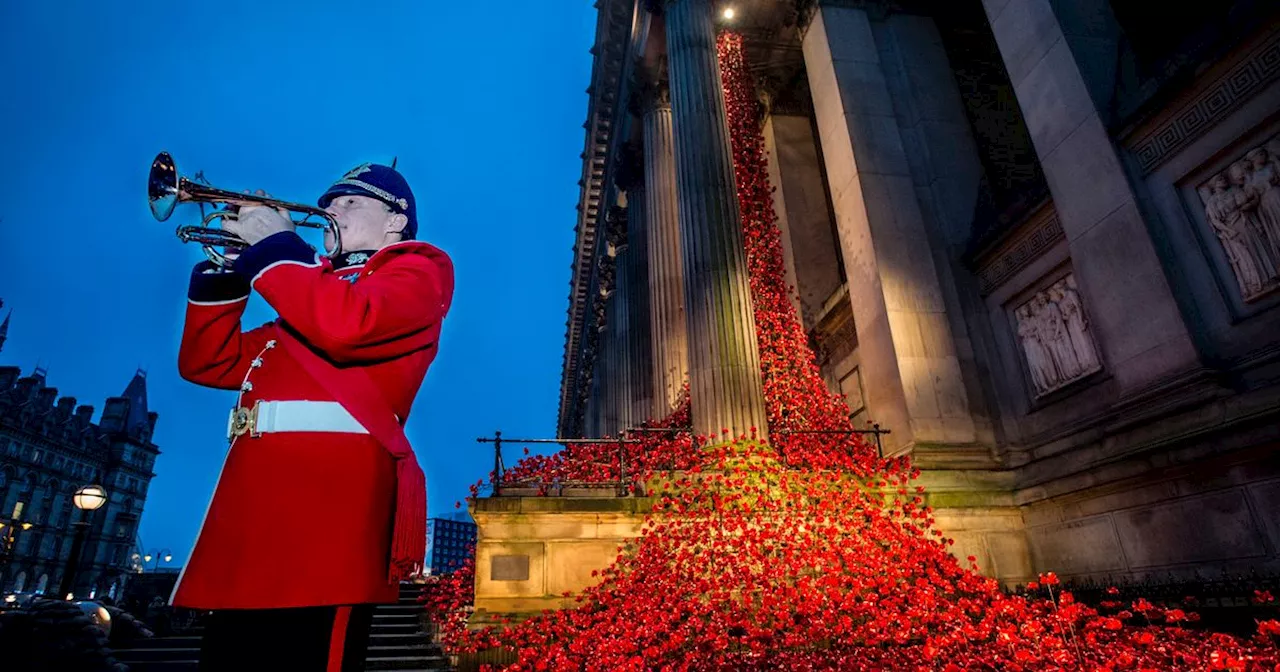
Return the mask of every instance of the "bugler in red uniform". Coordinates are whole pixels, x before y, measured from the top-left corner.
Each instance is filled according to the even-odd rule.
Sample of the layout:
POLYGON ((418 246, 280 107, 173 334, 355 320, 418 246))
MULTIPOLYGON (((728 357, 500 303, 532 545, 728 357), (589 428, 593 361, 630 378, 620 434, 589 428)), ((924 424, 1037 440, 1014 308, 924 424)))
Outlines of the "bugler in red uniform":
MULTIPOLYGON (((249 609, 396 602, 401 572, 389 571, 397 559, 421 562, 426 539, 409 539, 407 554, 403 545, 392 558, 394 529, 425 530, 425 493, 419 511, 402 501, 408 489, 391 452, 352 417, 291 348, 303 341, 337 369, 363 369, 383 399, 356 399, 368 414, 389 408, 402 424, 436 352, 442 323, 453 297, 453 267, 448 255, 429 244, 410 240, 367 253, 340 256, 339 267, 314 253, 295 232, 277 233, 244 251, 236 263, 237 273, 217 273, 206 263, 193 272, 179 360, 180 374, 187 380, 211 387, 241 391, 237 403, 242 415, 228 424, 243 434, 234 437, 194 549, 174 591, 173 605, 203 609, 249 609), (245 278, 252 278, 252 286, 280 315, 276 322, 242 333, 240 321, 251 288, 245 278), (257 406, 259 417, 245 416, 257 406), (255 421, 268 429, 258 434, 255 421)), ((422 474, 411 455, 404 466, 422 474)))

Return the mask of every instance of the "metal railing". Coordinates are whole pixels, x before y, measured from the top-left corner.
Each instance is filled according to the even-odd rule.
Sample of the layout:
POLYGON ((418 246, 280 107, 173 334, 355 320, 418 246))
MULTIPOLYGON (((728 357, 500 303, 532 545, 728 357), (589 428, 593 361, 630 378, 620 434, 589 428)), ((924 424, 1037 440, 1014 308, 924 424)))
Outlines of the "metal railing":
MULTIPOLYGON (((632 484, 628 482, 626 445, 644 443, 639 439, 625 437, 636 434, 691 434, 692 427, 635 427, 626 429, 618 437, 584 438, 520 438, 516 439, 503 437, 501 431, 495 431, 494 437, 477 437, 476 442, 494 444, 494 465, 490 480, 491 496, 502 497, 503 490, 516 487, 537 489, 540 493, 553 491, 562 495, 565 488, 613 488, 618 496, 626 496, 632 484), (617 446, 617 476, 607 481, 564 479, 543 480, 509 479, 502 450, 504 444, 525 445, 552 444, 564 446, 579 444, 612 444, 617 446)), ((778 436, 807 435, 873 435, 879 455, 883 455, 882 436, 891 432, 887 429, 882 429, 878 423, 873 423, 870 429, 828 430, 779 430, 771 433, 778 436)), ((779 459, 785 464, 786 458, 782 444, 775 444, 779 459)), ((663 468, 656 468, 655 471, 677 471, 673 456, 672 461, 663 468)), ((603 463, 593 462, 599 466, 603 463)))
MULTIPOLYGON (((1180 627, 1196 628, 1229 633, 1247 637, 1255 633, 1258 621, 1280 617, 1280 601, 1261 602, 1255 597, 1264 591, 1274 597, 1280 593, 1280 574, 1272 570, 1259 571, 1253 567, 1247 574, 1238 572, 1198 570, 1189 575, 1175 576, 1171 574, 1146 576, 1141 578, 1099 577, 1078 580, 1064 579, 1059 589, 1071 592, 1076 600, 1091 607, 1103 609, 1106 602, 1112 604, 1107 613, 1132 608, 1133 601, 1140 597, 1165 608, 1180 608, 1198 614, 1199 620, 1193 623, 1178 623, 1180 627)), ((1139 614, 1134 617, 1137 623, 1149 622, 1146 615, 1139 614)), ((1014 593, 1027 594, 1025 587, 1019 587, 1014 593)), ((1035 595, 1042 596, 1046 594, 1043 588, 1035 595)))
MULTIPOLYGON (((878 423, 872 423, 872 429, 828 430, 779 430, 770 433, 777 435, 805 435, 809 434, 820 435, 848 435, 852 434, 861 435, 873 435, 877 449, 877 454, 883 457, 883 449, 881 436, 891 433, 891 430, 886 429, 882 429, 878 423)), ((784 457, 781 446, 778 446, 779 456, 784 457)))
POLYGON ((494 467, 491 481, 492 495, 497 497, 502 495, 502 490, 507 487, 519 487, 544 489, 553 488, 562 493, 565 487, 599 488, 608 487, 614 488, 618 496, 625 496, 630 485, 627 481, 625 449, 624 445, 641 443, 641 440, 618 437, 567 439, 569 438, 545 439, 514 439, 502 437, 501 431, 496 431, 493 437, 480 437, 475 440, 479 443, 492 443, 494 447, 494 467), (581 444, 617 444, 618 468, 617 477, 608 481, 569 480, 561 479, 550 481, 506 480, 506 468, 502 453, 503 443, 521 445, 552 444, 564 445, 581 444))

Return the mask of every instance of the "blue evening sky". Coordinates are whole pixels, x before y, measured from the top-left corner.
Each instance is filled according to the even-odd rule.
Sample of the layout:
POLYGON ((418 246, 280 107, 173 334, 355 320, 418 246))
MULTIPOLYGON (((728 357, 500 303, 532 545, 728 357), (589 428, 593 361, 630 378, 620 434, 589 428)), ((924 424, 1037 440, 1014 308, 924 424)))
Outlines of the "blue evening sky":
MULTIPOLYGON (((101 412, 104 398, 120 394, 138 366, 147 369, 150 407, 160 414, 155 439, 161 450, 139 532, 145 547, 171 547, 176 565, 187 558, 226 450, 225 427, 233 393, 199 388, 178 378, 175 364, 190 266, 203 257, 197 245, 178 242, 173 227, 199 220, 196 205, 180 206, 169 222, 156 222, 148 210, 144 184, 153 155, 168 150, 188 177, 200 169, 216 187, 263 189, 282 199, 311 203, 330 182, 364 161, 389 163, 394 155, 417 195, 422 238, 443 248, 455 261, 457 289, 436 361, 418 397, 408 431, 427 473, 430 515, 446 515, 492 467, 492 451, 474 440, 499 428, 508 436, 554 437, 585 113, 596 12, 587 0, 452 2, 390 0, 362 3, 325 0, 184 2, 141 0, 127 2, 14 0, 0 4, 0 148, 0 297, 15 315, 0 365, 47 366, 50 384, 101 412)), ((244 320, 253 327, 275 317, 256 295, 244 320)))

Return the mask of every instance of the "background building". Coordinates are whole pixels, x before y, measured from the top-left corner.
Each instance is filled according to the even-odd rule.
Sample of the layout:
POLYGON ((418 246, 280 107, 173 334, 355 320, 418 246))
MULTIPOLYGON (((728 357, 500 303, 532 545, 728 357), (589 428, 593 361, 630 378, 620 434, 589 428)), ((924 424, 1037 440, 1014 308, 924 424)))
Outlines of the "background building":
POLYGON ((938 515, 959 556, 975 555, 984 571, 1016 583, 1048 570, 1075 579, 1121 580, 1280 569, 1280 123, 1280 5, 1249 0, 1177 5, 1121 0, 789 1, 601 0, 593 58, 558 424, 560 436, 600 436, 669 412, 683 383, 690 383, 695 433, 744 432, 760 419, 758 383, 745 374, 756 356, 752 316, 741 308, 745 283, 727 134, 713 35, 722 26, 744 35, 757 89, 777 215, 796 303, 830 389, 847 397, 853 418, 887 427, 885 453, 911 453, 926 485, 956 505, 938 515))
POLYGON ((99 424, 92 423, 93 406, 77 404, 75 397, 59 397, 57 388, 47 386, 45 370, 39 369, 21 378, 18 367, 0 367, 0 525, 0 592, 52 592, 58 589, 71 551, 73 523, 82 513, 72 505, 72 496, 81 485, 100 484, 107 492, 109 502, 91 514, 75 591, 77 595, 118 596, 130 571, 137 571, 131 557, 158 449, 151 441, 158 415, 148 411, 145 372, 138 371, 120 396, 107 399, 99 424))
POLYGON ((450 573, 460 568, 467 559, 474 557, 477 534, 477 525, 469 519, 465 512, 446 518, 430 518, 428 529, 428 565, 432 574, 450 573))

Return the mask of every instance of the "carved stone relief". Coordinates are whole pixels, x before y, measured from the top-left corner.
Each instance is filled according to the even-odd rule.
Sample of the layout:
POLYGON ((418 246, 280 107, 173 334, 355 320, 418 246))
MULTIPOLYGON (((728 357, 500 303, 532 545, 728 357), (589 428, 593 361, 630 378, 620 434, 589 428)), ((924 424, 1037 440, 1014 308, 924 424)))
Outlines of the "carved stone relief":
POLYGON ((1244 302, 1254 301, 1280 286, 1280 133, 1263 143, 1245 152, 1221 172, 1213 176, 1197 187, 1206 218, 1227 259, 1244 302))
POLYGON ((1037 397, 1054 391, 1102 369, 1102 364, 1092 337, 1087 316, 1073 275, 1069 274, 1048 288, 1037 293, 1030 299, 1015 309, 1017 336, 1037 397))

